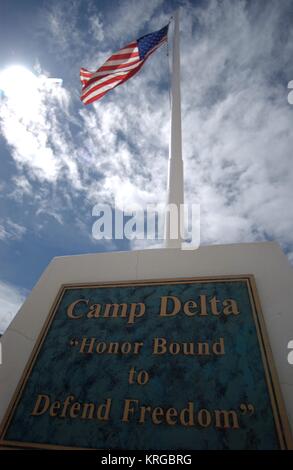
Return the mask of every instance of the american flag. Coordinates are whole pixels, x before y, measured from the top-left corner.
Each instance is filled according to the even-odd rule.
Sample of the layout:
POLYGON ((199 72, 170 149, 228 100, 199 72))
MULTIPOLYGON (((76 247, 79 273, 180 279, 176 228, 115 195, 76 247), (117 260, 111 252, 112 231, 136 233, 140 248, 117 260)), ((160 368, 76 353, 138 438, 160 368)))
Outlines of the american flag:
POLYGON ((95 72, 91 72, 84 68, 80 68, 80 79, 82 83, 81 100, 84 104, 88 104, 103 97, 107 92, 128 80, 137 73, 151 54, 165 42, 167 41, 168 25, 155 32, 148 34, 125 46, 117 52, 110 56, 108 60, 99 68, 95 72))

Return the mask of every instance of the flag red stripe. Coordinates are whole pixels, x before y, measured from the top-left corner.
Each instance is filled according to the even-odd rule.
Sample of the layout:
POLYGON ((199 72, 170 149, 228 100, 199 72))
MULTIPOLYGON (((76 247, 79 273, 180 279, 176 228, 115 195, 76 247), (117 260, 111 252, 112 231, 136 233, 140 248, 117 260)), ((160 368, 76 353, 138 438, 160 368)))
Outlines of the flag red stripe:
POLYGON ((93 96, 92 98, 87 101, 83 101, 85 105, 86 104, 89 104, 97 100, 98 99, 102 98, 107 92, 106 90, 105 92, 104 92, 97 96, 93 96))
POLYGON ((83 99, 87 96, 94 91, 107 85, 111 83, 115 83, 115 82, 125 78, 127 76, 125 75, 118 75, 114 77, 109 76, 109 79, 108 79, 101 83, 99 83, 99 80, 97 80, 95 85, 95 82, 92 83, 90 88, 88 87, 87 86, 84 93, 82 90, 82 94, 81 98, 83 99))
MULTIPOLYGON (((119 85, 126 82, 128 80, 138 72, 141 68, 143 64, 143 61, 138 67, 137 69, 133 70, 126 75, 125 75, 123 80, 122 80, 118 83, 104 92, 100 93, 102 94, 93 95, 95 96, 88 99, 83 99, 81 98, 84 103, 87 104, 91 103, 91 102, 101 98, 106 93, 114 88, 119 85)), ((88 96, 95 92, 91 90, 91 92, 88 96)))
POLYGON ((113 54, 109 60, 111 59, 112 60, 126 59, 134 57, 139 57, 139 53, 137 52, 130 52, 132 53, 127 53, 119 54, 117 53, 113 54))
MULTIPOLYGON (((128 64, 107 65, 104 65, 99 69, 98 70, 99 72, 108 71, 113 71, 121 69, 126 69, 127 67, 132 66, 140 62, 140 59, 136 60, 138 61, 128 63, 128 64)), ((107 64, 107 62, 105 63, 107 64)))
POLYGON ((132 63, 123 67, 119 67, 118 70, 116 66, 112 67, 114 66, 110 67, 113 69, 109 70, 101 70, 102 67, 92 74, 90 80, 97 78, 97 77, 102 78, 112 73, 112 74, 120 72, 125 71, 125 72, 130 71, 136 68, 142 61, 138 61, 137 63, 132 63))
POLYGON ((123 82, 123 81, 122 77, 120 80, 116 80, 112 83, 109 83, 108 85, 105 83, 98 85, 94 87, 86 93, 87 94, 81 96, 81 100, 86 103, 89 98, 90 100, 92 96, 98 96, 111 90, 116 86, 123 82), (100 91, 100 92, 97 91, 101 90, 100 91))
MULTIPOLYGON (((84 68, 80 68, 80 76, 84 78, 91 78, 92 74, 97 72, 103 69, 107 64, 109 62, 113 60, 118 60, 134 58, 136 57, 139 58, 139 53, 137 52, 130 52, 132 53, 122 54, 117 54, 119 53, 114 54, 95 72, 91 72, 84 68)), ((129 62, 129 64, 133 64, 137 63, 134 60, 133 62, 129 62)), ((117 64, 117 68, 119 64, 117 64)), ((108 70, 109 69, 104 69, 106 70, 108 70)))
POLYGON ((105 83, 108 79, 112 78, 116 79, 119 76, 127 77, 129 73, 134 72, 135 72, 138 67, 144 62, 140 61, 136 66, 135 68, 131 67, 131 68, 114 72, 110 73, 106 73, 101 76, 94 76, 89 80, 85 83, 82 89, 82 94, 83 94, 93 87, 94 84, 95 86, 95 83, 105 83))
POLYGON ((137 41, 134 41, 126 45, 122 48, 120 50, 126 49, 127 48, 136 47, 137 45, 137 41))
MULTIPOLYGON (((141 58, 137 40, 128 44, 115 53, 111 55, 103 65, 95 71, 91 72, 84 68, 80 68, 80 78, 82 85, 81 99, 84 104, 88 104, 101 98, 109 91, 128 80, 138 72, 150 55, 158 49, 163 43, 167 41, 167 34, 157 43, 154 47, 145 54, 143 58, 141 58)), ((150 42, 147 47, 152 44, 150 42)))

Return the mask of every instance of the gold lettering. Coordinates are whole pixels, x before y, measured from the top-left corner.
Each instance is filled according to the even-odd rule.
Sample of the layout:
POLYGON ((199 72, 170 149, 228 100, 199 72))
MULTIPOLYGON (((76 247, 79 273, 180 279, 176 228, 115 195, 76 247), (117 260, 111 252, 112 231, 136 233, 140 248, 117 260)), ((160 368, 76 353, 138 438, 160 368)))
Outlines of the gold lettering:
POLYGON ((219 341, 220 342, 214 342, 213 346, 212 347, 213 353, 216 355, 224 355, 225 353, 224 339, 222 336, 219 341))
POLYGON ((110 411, 111 407, 112 400, 108 398, 107 400, 106 398, 106 403, 102 404, 98 406, 97 417, 100 420, 105 421, 109 420, 110 411))
POLYGON ((188 402, 188 406, 182 410, 181 409, 180 416, 180 423, 186 426, 192 426, 195 424, 194 421, 194 406, 193 402, 188 402))
POLYGON ((66 415, 67 409, 70 403, 71 402, 75 399, 74 395, 70 395, 68 396, 67 396, 64 402, 63 409, 61 414, 60 417, 64 418, 66 415))
POLYGON ((83 337, 79 352, 82 353, 92 354, 93 352, 94 347, 95 343, 95 338, 91 338, 89 341, 89 338, 85 337, 83 337))
POLYGON ((175 408, 169 408, 166 412, 166 422, 167 424, 173 426, 171 425, 176 425, 177 421, 178 412, 177 411, 175 408), (175 418, 175 420, 171 419, 174 418, 175 418))
POLYGON ((119 352, 119 348, 120 344, 119 342, 110 342, 109 345, 108 353, 111 354, 117 354, 119 352))
POLYGON ((99 304, 93 304, 90 308, 90 309, 87 314, 87 318, 99 318, 100 316, 101 309, 101 305, 99 304))
POLYGON ((169 350, 170 354, 175 355, 177 355, 180 351, 180 344, 178 343, 170 343, 169 348, 169 350))
POLYGON ((78 416, 80 412, 81 407, 80 403, 76 402, 74 403, 73 403, 70 409, 69 417, 74 418, 78 417, 78 416))
POLYGON ((158 355, 165 354, 167 350, 166 346, 166 342, 167 342, 165 338, 154 338, 153 341, 153 353, 154 355, 158 355))
POLYGON ((85 314, 76 315, 74 314, 74 310, 77 305, 81 303, 86 303, 84 304, 88 305, 88 300, 83 299, 79 299, 77 300, 68 306, 67 311, 67 316, 72 319, 79 319, 83 317, 84 315, 85 314))
POLYGON ((169 317, 174 316, 179 312, 181 307, 181 303, 179 299, 175 296, 162 296, 161 299, 160 316, 167 316, 169 317), (171 312, 167 312, 168 303, 168 299, 169 300, 173 302, 173 309, 171 312))
POLYGON ((83 408, 81 418, 84 419, 93 419, 94 411, 95 411, 95 407, 94 403, 85 403, 83 406, 83 408))
POLYGON ((197 312, 196 311, 197 305, 195 301, 191 300, 185 303, 183 308, 184 312, 187 316, 195 316, 197 312))
POLYGON ((141 349, 143 345, 143 342, 135 342, 134 345, 134 349, 133 354, 139 354, 141 349))
POLYGON ((183 354, 186 355, 195 355, 194 344, 195 343, 185 343, 184 341, 183 346, 183 354))
POLYGON ((131 306, 129 315, 128 324, 133 324, 136 318, 138 318, 144 315, 145 311, 145 304, 143 303, 132 303, 131 306), (138 312, 137 310, 138 307, 138 312))
POLYGON ((121 348, 121 353, 124 354, 128 354, 130 352, 132 348, 132 344, 129 342, 124 342, 126 343, 122 343, 121 348))
POLYGON ((239 427, 238 417, 235 411, 233 410, 228 411, 226 410, 215 410, 216 423, 215 426, 217 428, 230 428, 231 426, 231 422, 230 417, 232 420, 232 428, 234 429, 238 429, 239 427))
POLYGON ((32 411, 31 415, 35 416, 39 416, 43 414, 48 410, 50 403, 50 399, 48 395, 38 395, 33 411, 32 411), (43 401, 44 403, 41 402, 43 401), (42 403, 42 407, 41 405, 42 403))
POLYGON ((53 416, 57 416, 58 412, 58 411, 61 407, 61 402, 59 401, 57 401, 53 403, 50 407, 50 413, 49 411, 50 416, 55 417, 53 416))
POLYGON ((99 354, 103 354, 105 352, 106 348, 106 346, 107 346, 105 342, 98 342, 96 348, 96 352, 99 354))
POLYGON ((220 301, 215 297, 214 297, 210 300, 211 310, 213 315, 220 315, 221 311, 218 311, 217 306, 217 305, 220 301))
POLYGON ((210 354, 209 345, 207 342, 199 342, 198 345, 198 355, 208 355, 210 354))
POLYGON ((132 404, 132 403, 137 404, 138 404, 138 400, 129 399, 125 399, 124 402, 124 408, 123 413, 122 422, 129 422, 129 416, 134 414, 135 409, 134 408, 132 404))
POLYGON ((152 413, 152 422, 155 424, 160 424, 162 423, 162 419, 159 418, 162 418, 164 415, 164 410, 160 407, 155 407, 152 413))
POLYGON ((105 306, 104 315, 102 315, 106 318, 108 318, 112 316, 113 318, 117 318, 119 315, 119 311, 121 312, 120 316, 125 318, 127 315, 127 303, 117 304, 113 303, 115 304, 106 304, 105 306))
POLYGON ((234 315, 238 315, 240 312, 236 301, 232 299, 227 299, 223 301, 224 310, 223 311, 224 314, 227 315, 233 314, 234 315))
POLYGON ((149 406, 141 406, 140 409, 140 416, 139 423, 143 424, 145 421, 145 416, 146 412, 151 413, 151 407, 149 406))
POLYGON ((200 316, 207 316, 208 314, 207 310, 207 306, 206 295, 200 295, 200 316))
POLYGON ((201 409, 198 414, 197 419, 198 419, 198 423, 203 427, 207 427, 210 426, 211 422, 211 416, 210 412, 206 409, 201 409))

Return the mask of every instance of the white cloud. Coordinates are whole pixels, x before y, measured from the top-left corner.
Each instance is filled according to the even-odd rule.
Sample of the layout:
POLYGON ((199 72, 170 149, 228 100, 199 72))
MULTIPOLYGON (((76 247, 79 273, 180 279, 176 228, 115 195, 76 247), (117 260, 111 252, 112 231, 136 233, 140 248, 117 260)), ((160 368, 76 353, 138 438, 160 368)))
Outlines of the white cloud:
POLYGON ((76 0, 70 0, 70 2, 60 2, 46 5, 44 11, 43 9, 40 15, 40 26, 42 37, 44 32, 51 35, 49 44, 51 45, 52 49, 55 47, 59 55, 68 58, 74 56, 74 50, 82 44, 82 34, 78 26, 79 12, 81 6, 81 2, 76 0))
MULTIPOLYGON (((124 1, 117 3, 115 7, 111 9, 111 14, 108 18, 108 26, 105 30, 105 34, 107 34, 108 38, 127 42, 136 39, 139 30, 143 29, 145 26, 152 18, 157 9, 163 4, 163 0, 148 0, 147 2, 143 1, 130 0, 128 1, 124 1)), ((154 21, 160 26, 157 27, 161 27, 165 24, 158 23, 160 14, 154 21)))
POLYGON ((19 175, 15 175, 12 179, 13 184, 12 189, 13 190, 9 193, 9 197, 14 200, 19 202, 23 202, 24 195, 25 196, 29 196, 30 198, 33 194, 33 188, 31 184, 25 175, 21 174, 19 175))
MULTIPOLYGON (((291 161, 293 144, 292 108, 287 103, 287 85, 292 76, 286 81, 285 74, 293 70, 289 59, 293 53, 293 30, 286 22, 290 2, 283 0, 282 5, 272 2, 253 3, 215 0, 198 7, 187 1, 181 11, 181 33, 183 153, 185 165, 185 194, 187 202, 201 202, 202 243, 225 243, 261 240, 272 237, 284 245, 293 245, 293 208, 292 204, 293 168, 291 161)), ((77 93, 72 95, 62 86, 54 97, 43 89, 38 96, 37 119, 23 118, 4 103, 2 133, 12 148, 12 156, 20 167, 24 165, 30 170, 30 178, 38 178, 60 188, 65 177, 74 190, 80 192, 90 207, 100 201, 117 201, 119 207, 126 204, 164 202, 166 195, 170 107, 167 87, 169 80, 166 53, 166 48, 162 48, 149 59, 139 74, 95 104, 79 109, 72 118, 77 93), (78 133, 73 134, 68 125, 71 119, 78 125, 78 133)), ((162 26, 168 17, 160 0, 146 2, 125 2, 119 3, 115 9, 111 9, 111 19, 101 14, 90 1, 89 32, 96 35, 95 41, 86 41, 85 28, 79 30, 78 17, 80 2, 74 1, 69 15, 59 15, 63 7, 56 6, 48 11, 49 26, 56 34, 50 36, 52 49, 59 42, 60 54, 70 61, 75 53, 75 64, 81 56, 84 61, 81 65, 96 67, 107 57, 112 43, 135 38, 136 30, 145 28, 148 20, 150 29, 162 26)), ((30 187, 18 181, 18 190, 28 191, 30 187)), ((45 191, 39 211, 46 211, 45 191)), ((59 208, 54 206, 55 216, 59 208)))
MULTIPOLYGON (((270 3, 259 17, 254 17, 243 2, 210 2, 210 7, 202 10, 189 9, 189 15, 183 18, 183 40, 187 46, 182 58, 183 82, 183 116, 185 171, 187 187, 187 196, 189 200, 199 199, 201 203, 203 242, 214 243, 241 242, 264 238, 267 234, 282 243, 293 243, 293 212, 291 202, 292 197, 293 177, 291 159, 293 144, 292 110, 288 107, 286 90, 277 76, 286 64, 289 45, 286 41, 275 54, 276 38, 282 25, 278 5, 270 3), (197 19, 199 30, 203 31, 202 37, 195 41, 187 25, 197 19)), ((291 55, 293 50, 291 41, 291 55)))
MULTIPOLYGON (((275 51, 277 37, 282 26, 282 18, 277 6, 271 5, 259 14, 247 8, 245 2, 213 1, 201 8, 195 8, 189 4, 182 10, 181 21, 183 149, 185 164, 185 194, 187 202, 201 202, 203 243, 226 243, 262 240, 270 236, 282 243, 293 243, 293 217, 291 204, 293 181, 291 158, 293 143, 292 109, 288 107, 286 89, 274 77, 285 67, 290 49, 289 39, 275 51)), ((169 128, 169 112, 168 93, 157 86, 168 74, 164 50, 153 56, 145 67, 133 80, 112 92, 107 98, 81 111, 80 115, 84 122, 84 142, 90 167, 95 164, 103 176, 102 180, 88 185, 88 198, 122 201, 132 204, 136 202, 144 204, 164 201, 165 197, 169 128)), ((124 17, 120 22, 116 19, 119 33, 125 29, 127 21, 124 17)))
POLYGON ((103 23, 101 19, 100 15, 95 15, 94 13, 91 17, 90 15, 91 33, 93 34, 93 38, 95 38, 98 42, 103 41, 104 37, 103 23))
POLYGON ((94 104, 93 110, 89 107, 79 112, 84 122, 84 134, 83 141, 88 153, 88 172, 94 166, 102 173, 103 179, 99 182, 92 181, 88 189, 88 197, 108 201, 115 198, 121 208, 125 204, 162 202, 164 194, 161 190, 159 195, 154 190, 154 182, 156 188, 164 187, 166 180, 166 170, 168 150, 168 104, 167 97, 161 98, 161 107, 157 107, 152 103, 151 90, 149 95, 147 84, 141 84, 145 79, 142 75, 136 77, 129 86, 120 87, 119 104, 114 101, 94 104), (139 88, 146 85, 146 95, 139 95, 139 88))
POLYGON ((97 59, 97 49, 105 49, 104 42, 104 26, 100 8, 94 1, 88 0, 85 3, 84 0, 71 0, 68 2, 62 2, 48 3, 40 10, 39 19, 40 26, 38 30, 38 37, 44 42, 51 53, 57 54, 56 60, 61 64, 61 69, 70 64, 70 72, 74 71, 78 75, 80 66, 88 64, 93 51, 97 59), (80 26, 82 21, 83 27, 80 26))
MULTIPOLYGON (((68 177, 76 188, 80 187, 79 175, 70 134, 68 134, 67 127, 64 123, 69 121, 69 112, 70 96, 67 90, 59 84, 50 83, 44 75, 37 76, 30 74, 33 78, 25 83, 25 94, 19 80, 22 80, 21 75, 12 88, 4 89, 5 96, 0 102, 0 130, 11 149, 11 155, 19 167, 29 168, 31 179, 37 179, 54 183, 60 176, 65 168, 68 177)), ((21 187, 27 192, 29 181, 26 185, 21 187)), ((17 189, 20 190, 20 184, 17 189)))
POLYGON ((20 289, 10 284, 0 281, 0 333, 3 334, 13 319, 15 315, 23 303, 27 294, 27 293, 24 289, 20 289))
POLYGON ((7 218, 5 220, 1 219, 0 220, 0 240, 4 241, 13 240, 20 240, 26 232, 26 228, 23 226, 14 222, 11 219, 7 218))

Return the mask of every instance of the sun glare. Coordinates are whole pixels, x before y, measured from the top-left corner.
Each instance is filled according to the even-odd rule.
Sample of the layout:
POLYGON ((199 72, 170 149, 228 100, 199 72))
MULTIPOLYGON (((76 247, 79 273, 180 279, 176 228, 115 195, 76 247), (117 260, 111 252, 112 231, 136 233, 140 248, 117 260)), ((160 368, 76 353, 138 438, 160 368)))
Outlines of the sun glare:
POLYGON ((20 94, 26 94, 31 92, 37 88, 37 84, 38 80, 36 76, 30 71, 22 66, 16 65, 8 68, 0 72, 0 88, 6 96, 11 97, 20 94))
POLYGON ((9 103, 13 109, 21 115, 25 115, 33 112, 40 102, 39 89, 40 84, 37 76, 25 67, 18 65, 14 65, 0 72, 0 89, 2 93, 9 101, 9 103))

